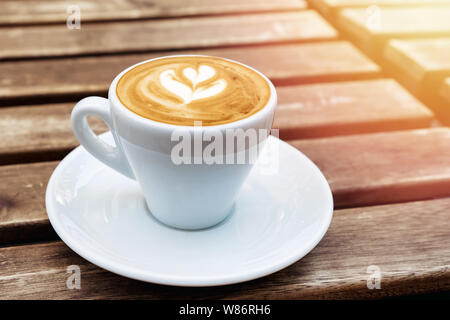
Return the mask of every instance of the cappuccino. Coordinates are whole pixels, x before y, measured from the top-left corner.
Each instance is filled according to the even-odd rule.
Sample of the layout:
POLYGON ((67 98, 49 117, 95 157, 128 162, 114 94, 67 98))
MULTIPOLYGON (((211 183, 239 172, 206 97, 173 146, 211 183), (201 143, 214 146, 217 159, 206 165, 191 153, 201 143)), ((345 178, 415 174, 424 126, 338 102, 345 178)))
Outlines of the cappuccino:
POLYGON ((269 101, 271 91, 269 85, 261 74, 245 66, 222 58, 203 56, 176 56, 149 61, 132 68, 121 77, 116 88, 116 93, 121 103, 129 110, 145 118, 155 121, 174 125, 193 126, 195 121, 201 121, 203 126, 219 125, 237 121, 249 117, 263 108, 269 101))

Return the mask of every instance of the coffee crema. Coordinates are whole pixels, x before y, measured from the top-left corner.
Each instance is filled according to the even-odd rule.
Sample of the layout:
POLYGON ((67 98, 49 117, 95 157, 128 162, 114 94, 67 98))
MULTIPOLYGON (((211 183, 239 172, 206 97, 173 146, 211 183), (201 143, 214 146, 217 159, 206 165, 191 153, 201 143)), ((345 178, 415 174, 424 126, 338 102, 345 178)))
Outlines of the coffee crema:
POLYGON ((169 57, 150 61, 139 65, 129 70, 119 79, 116 89, 117 96, 123 105, 131 111, 143 117, 160 122, 177 125, 192 126, 195 121, 200 121, 203 126, 224 124, 240 120, 248 117, 262 109, 268 103, 270 96, 270 87, 267 81, 258 73, 243 65, 220 58, 204 56, 180 56, 178 57, 169 57))

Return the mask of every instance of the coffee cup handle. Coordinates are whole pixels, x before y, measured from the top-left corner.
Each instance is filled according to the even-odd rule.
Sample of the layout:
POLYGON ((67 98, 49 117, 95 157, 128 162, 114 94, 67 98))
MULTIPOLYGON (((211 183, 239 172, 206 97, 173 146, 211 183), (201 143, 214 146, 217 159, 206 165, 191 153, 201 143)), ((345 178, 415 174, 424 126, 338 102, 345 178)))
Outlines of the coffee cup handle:
POLYGON ((76 104, 71 113, 71 121, 73 130, 76 138, 87 151, 100 161, 124 175, 134 180, 135 178, 114 128, 110 110, 110 100, 101 97, 92 96, 83 99, 76 104), (114 138, 116 146, 115 147, 101 140, 92 130, 87 121, 87 115, 92 115, 100 117, 108 126, 114 138))

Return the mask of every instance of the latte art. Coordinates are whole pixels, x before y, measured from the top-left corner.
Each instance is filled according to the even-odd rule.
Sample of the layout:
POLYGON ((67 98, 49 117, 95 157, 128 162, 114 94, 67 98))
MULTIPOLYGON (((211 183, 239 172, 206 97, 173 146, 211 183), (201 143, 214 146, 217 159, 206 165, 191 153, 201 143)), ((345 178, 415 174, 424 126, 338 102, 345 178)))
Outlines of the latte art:
POLYGON ((223 124, 236 121, 247 117, 262 109, 267 103, 270 97, 270 88, 266 80, 258 73, 242 65, 224 59, 204 56, 180 56, 154 60, 137 66, 126 73, 119 80, 116 90, 119 99, 125 107, 143 117, 156 121, 178 125, 193 125, 195 121, 202 121, 203 126, 223 124))
POLYGON ((183 70, 183 75, 190 80, 191 84, 190 86, 185 84, 176 78, 175 70, 171 70, 163 71, 160 76, 160 81, 163 86, 174 94, 180 96, 185 104, 187 104, 194 100, 215 96, 225 89, 227 85, 225 80, 221 79, 217 80, 209 86, 201 86, 201 83, 213 77, 216 73, 214 68, 206 65, 200 65, 198 71, 189 67, 183 70))

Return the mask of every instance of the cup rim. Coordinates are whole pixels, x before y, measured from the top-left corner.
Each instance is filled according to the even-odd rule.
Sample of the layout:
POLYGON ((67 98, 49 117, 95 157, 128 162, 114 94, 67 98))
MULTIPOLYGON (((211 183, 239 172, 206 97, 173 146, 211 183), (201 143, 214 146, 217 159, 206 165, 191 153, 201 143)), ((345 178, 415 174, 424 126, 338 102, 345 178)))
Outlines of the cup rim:
POLYGON ((275 88, 272 82, 264 74, 252 67, 240 62, 234 60, 216 56, 197 54, 181 54, 179 55, 169 55, 148 59, 137 63, 128 67, 120 72, 112 81, 108 91, 108 99, 116 106, 120 106, 119 110, 120 110, 122 114, 143 125, 150 125, 160 129, 179 130, 186 130, 191 131, 200 129, 208 131, 213 131, 246 127, 250 127, 252 122, 259 121, 270 115, 277 103, 277 96, 275 88), (203 126, 190 126, 171 124, 157 121, 143 117, 133 112, 124 106, 116 94, 116 87, 118 82, 125 73, 138 66, 153 61, 173 57, 210 57, 222 59, 230 62, 235 63, 250 69, 259 74, 267 83, 270 89, 270 97, 264 107, 248 117, 235 121, 223 124, 203 126))

